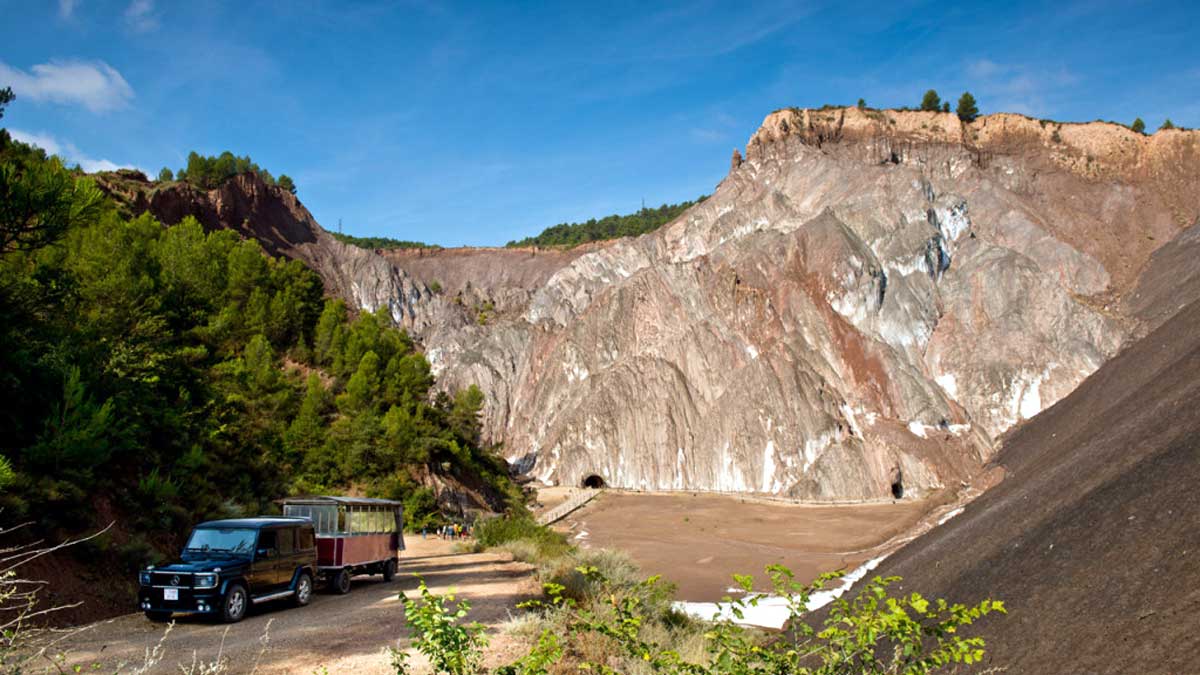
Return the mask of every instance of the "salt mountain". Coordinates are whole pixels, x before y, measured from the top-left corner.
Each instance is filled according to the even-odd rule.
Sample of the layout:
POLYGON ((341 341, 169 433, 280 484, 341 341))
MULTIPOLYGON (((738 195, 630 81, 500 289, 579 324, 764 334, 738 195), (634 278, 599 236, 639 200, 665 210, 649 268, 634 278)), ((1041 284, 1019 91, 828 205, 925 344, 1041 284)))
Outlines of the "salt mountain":
POLYGON ((780 110, 768 116, 712 196, 653 234, 565 251, 494 249, 364 251, 336 242, 293 197, 246 174, 207 194, 185 186, 117 185, 131 205, 172 223, 191 213, 210 227, 230 227, 261 239, 269 250, 302 259, 322 274, 328 289, 361 309, 388 307, 394 320, 422 341, 443 387, 479 384, 486 392, 485 431, 521 470, 549 483, 575 484, 593 475, 616 487, 764 492, 820 501, 921 495, 976 478, 1006 431, 1067 395, 1131 340, 1169 318, 1177 307, 1134 313, 1127 302, 1142 276, 1154 274, 1149 256, 1194 222, 1200 213, 1200 132, 1169 130, 1145 137, 1113 123, 1063 124, 998 113, 964 125, 953 114, 849 109, 780 110))

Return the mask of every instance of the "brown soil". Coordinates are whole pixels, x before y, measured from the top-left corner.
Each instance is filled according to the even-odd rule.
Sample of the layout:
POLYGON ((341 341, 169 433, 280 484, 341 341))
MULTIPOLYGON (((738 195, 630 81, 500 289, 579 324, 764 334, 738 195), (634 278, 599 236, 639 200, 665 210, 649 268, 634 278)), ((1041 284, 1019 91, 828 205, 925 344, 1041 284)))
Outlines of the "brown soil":
MULTIPOLYGON (((497 636, 499 624, 507 619, 517 603, 535 596, 539 590, 529 566, 495 554, 453 554, 452 542, 410 536, 397 580, 387 585, 376 577, 358 577, 350 594, 341 596, 318 592, 309 607, 294 609, 282 602, 255 609, 243 622, 230 626, 195 618, 180 618, 162 644, 166 656, 148 673, 178 673, 180 663, 211 662, 220 654, 226 661, 230 672, 247 673, 258 664, 257 673, 313 673, 326 666, 329 673, 390 673, 385 647, 409 644, 398 593, 413 593, 418 581, 408 575, 420 574, 435 593, 455 592, 471 601, 470 619, 487 624, 494 639, 488 662, 511 657, 516 647, 505 635, 497 636), (265 649, 262 641, 265 633, 269 638, 265 649)), ((93 671, 93 664, 100 664, 99 672, 113 672, 119 664, 142 665, 146 652, 160 641, 166 626, 150 622, 138 613, 90 625, 59 645, 67 652, 66 667, 81 665, 84 673, 93 671)))
POLYGON ((576 544, 598 548, 616 548, 627 552, 649 574, 659 574, 678 585, 678 599, 715 602, 728 594, 734 572, 762 577, 765 564, 780 563, 792 569, 801 581, 810 581, 822 572, 852 568, 877 555, 889 540, 916 527, 922 517, 937 504, 931 501, 843 505, 806 505, 700 493, 670 494, 644 494, 607 491, 564 521, 563 527, 576 544))

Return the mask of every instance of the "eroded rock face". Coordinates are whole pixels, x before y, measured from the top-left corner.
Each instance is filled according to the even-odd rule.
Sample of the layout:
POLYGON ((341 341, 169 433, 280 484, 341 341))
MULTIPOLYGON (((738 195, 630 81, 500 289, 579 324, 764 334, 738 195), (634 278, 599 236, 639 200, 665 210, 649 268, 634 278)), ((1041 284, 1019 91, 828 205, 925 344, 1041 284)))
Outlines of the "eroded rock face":
POLYGON ((998 436, 1060 399, 1117 352, 1136 322, 1112 299, 1129 290, 1152 252, 1197 216, 1196 135, 1139 136, 1114 125, 1049 125, 1011 115, 986 117, 966 128, 947 114, 788 110, 770 115, 749 143, 747 155, 710 198, 658 232, 597 249, 568 262, 532 291, 524 313, 458 337, 441 333, 430 351, 441 373, 481 378, 495 388, 487 426, 516 463, 544 482, 578 483, 594 473, 610 485, 638 488, 755 491, 821 500, 888 498, 897 482, 908 497, 966 480, 993 454, 998 436))
POLYGON ((1154 259, 1185 259, 1191 239, 1152 259, 1151 254, 1200 217, 1200 133, 1173 131, 1142 136, 1109 124, 1059 125, 1012 115, 990 115, 964 127, 953 114, 847 110, 772 112, 712 196, 654 234, 567 251, 480 249, 373 252, 342 245, 320 229, 295 198, 245 175, 208 194, 184 186, 152 191, 148 206, 167 223, 191 213, 210 226, 232 227, 318 269, 330 291, 367 310, 383 306, 424 344, 441 386, 452 389, 477 383, 486 393, 485 430, 518 468, 548 483, 578 484, 593 474, 618 487, 763 492, 816 500, 910 497, 969 480, 992 455, 1002 434, 1071 392, 1149 321, 1148 303, 1168 307, 1154 259), (1137 283, 1139 302, 1124 300, 1137 283))

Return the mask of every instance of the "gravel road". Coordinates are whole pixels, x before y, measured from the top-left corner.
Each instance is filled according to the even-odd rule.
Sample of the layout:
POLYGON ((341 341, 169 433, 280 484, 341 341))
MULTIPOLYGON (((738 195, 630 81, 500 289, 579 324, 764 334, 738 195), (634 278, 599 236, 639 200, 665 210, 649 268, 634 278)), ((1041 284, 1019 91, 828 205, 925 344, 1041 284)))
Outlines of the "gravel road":
MULTIPOLYGON (((229 626, 205 619, 180 617, 163 640, 166 626, 149 622, 139 613, 91 624, 60 644, 66 653, 66 671, 75 664, 83 667, 82 672, 130 672, 145 663, 147 652, 161 643, 162 658, 147 673, 175 673, 195 662, 211 662, 221 657, 230 673, 315 673, 326 667, 329 673, 390 673, 385 647, 408 644, 399 592, 414 591, 418 582, 410 575, 419 573, 436 593, 452 589, 473 604, 469 618, 487 624, 495 635, 497 625, 507 619, 517 603, 534 596, 538 589, 529 566, 494 554, 453 554, 451 542, 409 536, 397 579, 388 585, 375 576, 357 577, 352 591, 346 596, 318 593, 308 607, 293 609, 284 602, 257 608, 242 622, 229 626)), ((495 646, 504 651, 504 640, 495 646)))

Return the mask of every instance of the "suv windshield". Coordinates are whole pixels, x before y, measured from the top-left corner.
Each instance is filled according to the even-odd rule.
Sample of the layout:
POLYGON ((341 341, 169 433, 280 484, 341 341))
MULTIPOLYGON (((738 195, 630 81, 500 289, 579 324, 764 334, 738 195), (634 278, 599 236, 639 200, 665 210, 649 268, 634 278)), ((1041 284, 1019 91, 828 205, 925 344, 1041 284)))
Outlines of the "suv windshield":
POLYGON ((190 552, 218 552, 222 553, 247 554, 251 553, 254 549, 257 531, 249 528, 201 528, 194 530, 186 546, 185 551, 190 552))

